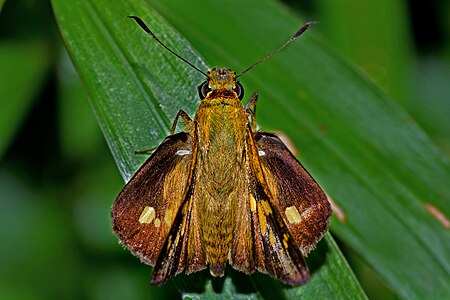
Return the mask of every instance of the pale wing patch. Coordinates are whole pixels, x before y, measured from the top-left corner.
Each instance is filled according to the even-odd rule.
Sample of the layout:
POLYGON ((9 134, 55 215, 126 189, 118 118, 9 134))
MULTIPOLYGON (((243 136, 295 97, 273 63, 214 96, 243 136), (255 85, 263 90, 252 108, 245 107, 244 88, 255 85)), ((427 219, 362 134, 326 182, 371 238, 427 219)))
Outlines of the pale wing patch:
POLYGON ((165 213, 164 220, 166 224, 170 224, 170 222, 172 218, 172 211, 171 209, 167 209, 165 213))
POLYGON ((175 155, 182 156, 184 156, 192 154, 193 153, 189 150, 182 149, 177 151, 176 151, 175 155))
POLYGON ((288 248, 288 239, 289 239, 287 235, 285 234, 283 234, 283 244, 286 249, 288 248))
POLYGON ((259 150, 258 153, 259 156, 265 156, 266 154, 266 152, 262 150, 259 150))
POLYGON ((294 224, 299 223, 301 222, 302 218, 298 210, 295 206, 291 206, 286 208, 285 213, 287 219, 290 224, 294 224))
POLYGON ((303 212, 302 211, 301 218, 307 219, 308 218, 310 218, 310 213, 313 212, 314 214, 313 208, 312 206, 308 208, 303 212))
POLYGON ((270 245, 273 246, 274 246, 275 242, 275 238, 272 232, 273 231, 269 231, 269 237, 270 245))
POLYGON ((265 235, 267 230, 267 225, 265 216, 263 210, 262 205, 258 205, 258 215, 260 226, 260 228, 262 235, 265 235))
POLYGON ((266 216, 267 216, 272 213, 272 209, 271 209, 270 205, 267 200, 261 200, 258 204, 257 206, 258 210, 258 216, 262 234, 265 235, 267 230, 267 223, 266 216))
POLYGON ((264 200, 261 202, 265 212, 265 215, 268 215, 272 213, 272 210, 268 202, 269 201, 264 200))
MULTIPOLYGON (((159 218, 155 218, 156 215, 155 208, 153 207, 146 206, 142 212, 139 218, 139 222, 142 224, 150 224, 154 219, 154 225, 155 227, 159 227, 161 225, 161 221, 159 218)), ((167 217, 167 210, 166 212, 166 219, 167 217)))
POLYGON ((250 208, 252 212, 256 211, 256 201, 253 195, 251 194, 249 194, 250 206, 250 208))
POLYGON ((170 235, 168 236, 167 249, 170 249, 170 247, 172 243, 172 235, 170 235))
POLYGON ((155 217, 155 211, 154 207, 152 207, 146 206, 142 212, 139 218, 139 222, 143 224, 150 224, 153 220, 155 217))

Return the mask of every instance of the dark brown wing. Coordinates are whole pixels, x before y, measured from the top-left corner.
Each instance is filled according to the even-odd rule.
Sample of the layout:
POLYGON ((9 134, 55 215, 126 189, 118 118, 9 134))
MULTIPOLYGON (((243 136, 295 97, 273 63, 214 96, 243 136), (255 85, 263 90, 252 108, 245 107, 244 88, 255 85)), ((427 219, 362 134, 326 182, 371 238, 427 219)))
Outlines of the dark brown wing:
POLYGON ((242 210, 248 212, 239 214, 237 224, 243 224, 237 227, 235 237, 233 241, 230 262, 234 268, 247 273, 252 273, 255 269, 259 271, 270 275, 289 285, 297 285, 304 284, 309 278, 309 272, 303 256, 313 248, 326 231, 330 212, 330 207, 325 195, 317 184, 279 139, 275 135, 263 133, 252 134, 248 128, 247 150, 249 191, 242 198, 242 210), (250 222, 250 232, 243 222, 250 222), (247 245, 250 240, 252 245, 247 245))
POLYGON ((330 205, 325 194, 316 182, 291 153, 278 137, 272 134, 266 133, 257 133, 255 136, 256 145, 260 162, 266 183, 270 192, 270 199, 271 205, 280 215, 290 234, 295 240, 294 244, 298 246, 301 250, 303 255, 307 254, 311 251, 326 232, 331 211, 330 205))
POLYGON ((187 213, 185 204, 190 183, 191 165, 193 160, 191 136, 183 132, 167 137, 163 142, 137 172, 124 188, 115 201, 112 208, 113 228, 122 243, 145 263, 155 266, 158 256, 164 244, 176 237, 174 233, 179 227, 185 218, 183 214, 187 213))

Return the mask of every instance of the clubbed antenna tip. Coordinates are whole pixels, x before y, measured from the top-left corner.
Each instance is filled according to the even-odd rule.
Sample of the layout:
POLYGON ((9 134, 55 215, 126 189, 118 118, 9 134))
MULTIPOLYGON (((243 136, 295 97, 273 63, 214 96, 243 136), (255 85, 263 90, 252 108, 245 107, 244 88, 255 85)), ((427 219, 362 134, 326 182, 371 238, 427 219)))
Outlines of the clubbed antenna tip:
POLYGON ((237 78, 250 70, 257 65, 267 60, 276 54, 283 49, 292 42, 304 33, 309 27, 318 23, 320 23, 316 21, 311 20, 307 22, 295 33, 295 34, 282 45, 274 51, 260 60, 253 64, 243 71, 238 75, 235 77, 237 78))

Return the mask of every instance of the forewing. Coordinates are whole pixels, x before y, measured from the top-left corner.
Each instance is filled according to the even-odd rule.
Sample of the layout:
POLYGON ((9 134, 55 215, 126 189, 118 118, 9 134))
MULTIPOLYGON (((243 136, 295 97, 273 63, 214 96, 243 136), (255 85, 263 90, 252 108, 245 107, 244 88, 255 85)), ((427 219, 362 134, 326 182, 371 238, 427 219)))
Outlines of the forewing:
POLYGON ((271 206, 278 212, 289 232, 304 255, 310 252, 326 232, 331 211, 330 205, 325 194, 312 177, 296 159, 278 137, 272 134, 266 133, 255 133, 255 139, 260 163, 270 195, 271 206))
MULTIPOLYGON (((151 156, 137 172, 123 189, 115 201, 112 208, 113 229, 121 241, 129 250, 140 258, 143 262, 154 266, 157 258, 169 234, 177 216, 181 214, 181 209, 186 198, 190 183, 191 166, 193 158, 191 137, 187 133, 181 132, 167 137, 151 156)), ((183 218, 178 217, 180 223, 183 218)))

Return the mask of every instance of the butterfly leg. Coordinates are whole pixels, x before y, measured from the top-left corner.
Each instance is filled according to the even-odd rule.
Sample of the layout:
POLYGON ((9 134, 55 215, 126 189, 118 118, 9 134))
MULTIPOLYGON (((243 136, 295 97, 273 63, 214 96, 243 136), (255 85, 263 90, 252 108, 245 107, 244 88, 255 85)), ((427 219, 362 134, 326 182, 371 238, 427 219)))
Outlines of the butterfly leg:
POLYGON ((192 120, 186 112, 182 110, 180 110, 177 114, 172 125, 171 132, 170 130, 170 135, 173 135, 176 129, 176 126, 178 122, 178 119, 181 117, 185 123, 183 127, 184 131, 189 132, 191 132, 191 130, 194 126, 194 124, 192 120))
POLYGON ((155 147, 153 148, 144 150, 140 150, 134 151, 134 154, 145 154, 143 155, 151 154, 155 151, 157 147, 155 147))
POLYGON ((246 110, 247 115, 250 119, 250 123, 252 131, 253 132, 255 133, 256 131, 256 116, 255 118, 256 112, 256 105, 258 97, 258 93, 255 91, 253 93, 245 107, 245 112, 246 110))

